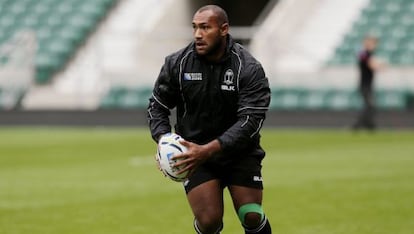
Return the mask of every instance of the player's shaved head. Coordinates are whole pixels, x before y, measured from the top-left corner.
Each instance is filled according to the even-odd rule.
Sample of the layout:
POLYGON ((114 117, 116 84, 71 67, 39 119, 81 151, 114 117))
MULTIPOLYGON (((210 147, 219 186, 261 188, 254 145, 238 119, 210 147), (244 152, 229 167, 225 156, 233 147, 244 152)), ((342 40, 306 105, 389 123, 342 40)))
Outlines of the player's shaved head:
POLYGON ((228 18, 226 13, 221 7, 214 5, 207 5, 202 7, 194 14, 192 22, 193 30, 193 34, 195 41, 195 47, 197 54, 204 56, 208 59, 212 61, 217 61, 223 56, 226 46, 227 36, 229 29, 228 18))
POLYGON ((202 7, 195 13, 200 13, 204 11, 208 11, 209 10, 213 12, 215 16, 216 20, 219 26, 225 23, 229 23, 227 13, 220 7, 216 5, 207 5, 202 7))

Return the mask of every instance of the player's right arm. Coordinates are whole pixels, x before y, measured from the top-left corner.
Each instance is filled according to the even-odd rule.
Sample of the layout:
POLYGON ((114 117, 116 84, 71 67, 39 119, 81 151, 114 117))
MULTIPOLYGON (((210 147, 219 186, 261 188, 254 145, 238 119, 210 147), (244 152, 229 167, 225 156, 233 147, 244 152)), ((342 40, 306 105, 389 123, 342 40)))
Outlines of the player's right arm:
POLYGON ((170 59, 167 57, 164 64, 161 69, 160 73, 155 83, 153 90, 152 95, 149 100, 149 104, 147 112, 147 117, 152 137, 158 143, 158 139, 164 134, 171 132, 171 126, 169 121, 170 109, 172 109, 176 106, 179 95, 179 89, 174 80, 173 70, 170 59))
POLYGON ((386 68, 387 65, 385 61, 380 59, 380 58, 372 56, 371 56, 368 61, 368 65, 372 70, 377 71, 381 70, 385 68, 386 68))

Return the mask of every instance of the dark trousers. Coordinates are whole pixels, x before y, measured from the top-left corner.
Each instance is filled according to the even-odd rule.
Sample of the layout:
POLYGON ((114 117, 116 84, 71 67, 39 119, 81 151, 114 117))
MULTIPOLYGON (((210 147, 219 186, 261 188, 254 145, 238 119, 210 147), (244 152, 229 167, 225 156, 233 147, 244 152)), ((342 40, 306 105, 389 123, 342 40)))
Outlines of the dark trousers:
POLYGON ((366 87, 362 86, 364 87, 360 87, 359 91, 363 102, 363 106, 361 112, 360 112, 356 122, 354 125, 355 128, 364 128, 371 129, 375 128, 375 120, 374 122, 375 114, 375 108, 374 97, 372 87, 366 87))

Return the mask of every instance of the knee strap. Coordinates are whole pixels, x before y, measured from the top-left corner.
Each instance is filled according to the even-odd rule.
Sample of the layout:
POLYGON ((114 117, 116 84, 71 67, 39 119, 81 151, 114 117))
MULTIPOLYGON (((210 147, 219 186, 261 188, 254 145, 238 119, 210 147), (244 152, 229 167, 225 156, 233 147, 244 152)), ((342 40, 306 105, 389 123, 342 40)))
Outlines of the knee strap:
POLYGON ((264 217, 264 213, 261 205, 256 203, 249 203, 241 206, 238 211, 239 220, 241 221, 244 226, 245 224, 245 217, 247 213, 256 213, 260 215, 262 221, 264 217))

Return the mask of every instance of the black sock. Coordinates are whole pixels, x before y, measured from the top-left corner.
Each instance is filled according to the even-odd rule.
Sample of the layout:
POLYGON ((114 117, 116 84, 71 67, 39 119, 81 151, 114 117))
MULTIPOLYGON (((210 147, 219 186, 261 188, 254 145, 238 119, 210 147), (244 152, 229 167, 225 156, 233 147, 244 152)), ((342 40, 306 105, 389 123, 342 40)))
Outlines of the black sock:
POLYGON ((257 228, 253 229, 249 229, 245 228, 245 234, 270 234, 272 233, 270 224, 267 218, 265 216, 263 220, 261 223, 257 228))

